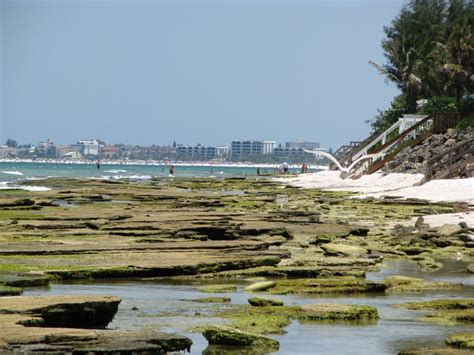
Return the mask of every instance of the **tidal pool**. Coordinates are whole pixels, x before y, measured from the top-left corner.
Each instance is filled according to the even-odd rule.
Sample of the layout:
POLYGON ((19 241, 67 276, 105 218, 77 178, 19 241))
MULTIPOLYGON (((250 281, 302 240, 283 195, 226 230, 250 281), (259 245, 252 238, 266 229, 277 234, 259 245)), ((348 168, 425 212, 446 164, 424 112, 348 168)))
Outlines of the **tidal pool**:
MULTIPOLYGON (((449 327, 415 321, 426 312, 406 310, 392 307, 398 303, 421 301, 444 298, 465 298, 474 296, 473 287, 467 287, 459 290, 447 290, 418 293, 388 294, 368 294, 332 296, 298 295, 270 296, 283 300, 286 305, 299 305, 311 303, 333 303, 362 304, 374 306, 378 309, 380 318, 377 322, 365 324, 301 322, 295 321, 285 329, 287 334, 272 336, 280 341, 280 349, 276 354, 393 354, 403 350, 426 347, 444 347, 444 340, 448 335, 462 331, 474 331, 474 326, 468 325, 449 327)), ((196 283, 164 280, 142 281, 131 280, 121 281, 106 281, 86 283, 68 283, 54 284, 48 289, 31 289, 26 291, 24 295, 61 295, 65 294, 88 295, 115 295, 122 299, 117 315, 108 327, 112 329, 133 330, 155 329, 186 335, 194 341, 190 354, 201 354, 207 347, 207 341, 198 333, 188 331, 188 329, 200 325, 225 323, 222 319, 212 317, 215 310, 230 306, 226 304, 199 303, 190 301, 197 298, 212 296, 230 297, 233 304, 246 304, 248 298, 256 295, 243 291, 244 284, 238 284, 238 291, 234 293, 212 294, 202 293, 195 290, 196 283)), ((449 265, 443 272, 433 273, 424 273, 419 271, 413 263, 396 263, 389 269, 385 269, 380 272, 367 274, 369 279, 378 279, 393 274, 422 277, 455 282, 463 281, 472 286, 474 277, 449 270, 458 270, 458 264, 449 265)))

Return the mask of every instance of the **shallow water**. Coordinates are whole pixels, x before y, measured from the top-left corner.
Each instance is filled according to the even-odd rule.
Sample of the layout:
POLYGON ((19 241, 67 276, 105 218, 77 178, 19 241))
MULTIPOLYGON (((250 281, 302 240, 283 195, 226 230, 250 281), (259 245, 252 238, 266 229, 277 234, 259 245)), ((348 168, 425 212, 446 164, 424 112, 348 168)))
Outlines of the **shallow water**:
MULTIPOLYGON (((24 180, 32 180, 40 178, 55 177, 78 178, 95 178, 118 179, 145 180, 149 180, 153 177, 162 178, 169 178, 169 166, 147 165, 105 164, 101 164, 100 170, 97 169, 95 164, 77 164, 55 163, 0 162, 0 182, 6 182, 11 183, 24 180)), ((257 171, 255 167, 239 166, 214 166, 215 174, 209 166, 186 165, 186 166, 174 166, 174 176, 179 178, 190 177, 199 177, 220 178, 238 176, 257 176, 257 171)), ((299 172, 299 169, 289 169, 292 174, 299 172)), ((318 171, 311 168, 311 172, 318 171)), ((31 181, 32 186, 35 181, 31 181)))
MULTIPOLYGON (((367 294, 333 297, 310 295, 293 295, 271 296, 284 301, 286 305, 299 305, 311 303, 339 303, 371 305, 377 307, 381 319, 376 322, 365 324, 331 323, 300 323, 296 321, 286 328, 286 335, 273 336, 280 341, 280 349, 276 354, 392 354, 402 350, 424 347, 440 347, 444 345, 444 339, 450 334, 467 330, 474 331, 474 327, 468 326, 445 327, 416 321, 424 312, 393 308, 393 304, 442 298, 459 298, 474 297, 473 289, 469 287, 459 290, 447 290, 408 294, 367 294)), ((88 295, 115 295, 122 299, 118 313, 109 327, 113 329, 133 330, 154 329, 186 335, 193 340, 191 354, 201 354, 207 346, 207 341, 198 333, 191 333, 185 330, 191 327, 206 324, 216 324, 223 321, 212 317, 213 311, 229 305, 198 303, 190 301, 192 299, 211 296, 223 296, 232 298, 232 304, 246 304, 248 298, 254 295, 243 291, 244 284, 240 285, 237 293, 225 294, 207 294, 196 291, 195 284, 164 280, 152 281, 115 281, 95 283, 74 283, 54 284, 48 289, 34 289, 26 291, 24 295, 60 295, 65 294, 88 295), (134 306, 139 310, 131 310, 134 306)), ((418 276, 449 281, 459 281, 460 276, 450 274, 449 268, 439 275, 419 272, 411 263, 396 263, 391 268, 367 276, 371 279, 382 278, 390 274, 401 274, 401 270, 405 276, 418 276)), ((456 268, 456 264, 449 267, 456 268)))
POLYGON ((467 272, 467 267, 469 263, 461 260, 449 259, 444 260, 438 260, 444 264, 442 269, 432 272, 424 272, 420 270, 415 262, 407 262, 407 261, 391 263, 388 267, 378 272, 367 273, 367 279, 374 280, 374 281, 383 279, 388 276, 395 275, 402 275, 411 277, 422 278, 432 281, 440 281, 462 283, 467 286, 474 286, 474 274, 467 272))

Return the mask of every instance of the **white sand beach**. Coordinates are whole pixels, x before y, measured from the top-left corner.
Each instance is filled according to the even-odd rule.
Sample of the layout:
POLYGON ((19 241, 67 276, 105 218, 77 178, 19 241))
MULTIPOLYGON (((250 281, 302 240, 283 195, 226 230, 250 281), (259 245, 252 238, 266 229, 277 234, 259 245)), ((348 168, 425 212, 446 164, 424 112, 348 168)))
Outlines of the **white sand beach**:
MULTIPOLYGON (((422 174, 408 174, 394 173, 386 175, 379 173, 363 176, 358 179, 341 179, 339 171, 324 171, 316 173, 299 175, 295 177, 285 178, 278 178, 277 181, 288 183, 293 186, 305 188, 316 188, 337 191, 348 191, 360 193, 355 198, 366 198, 370 197, 379 198, 383 196, 387 196, 403 198, 413 198, 427 200, 433 202, 464 202, 474 208, 474 178, 458 179, 433 180, 422 185, 419 185, 423 178, 422 174)), ((433 226, 439 226, 445 224, 457 224, 462 221, 466 222, 469 226, 474 227, 474 210, 463 213, 436 215, 424 217, 425 222, 433 226)))

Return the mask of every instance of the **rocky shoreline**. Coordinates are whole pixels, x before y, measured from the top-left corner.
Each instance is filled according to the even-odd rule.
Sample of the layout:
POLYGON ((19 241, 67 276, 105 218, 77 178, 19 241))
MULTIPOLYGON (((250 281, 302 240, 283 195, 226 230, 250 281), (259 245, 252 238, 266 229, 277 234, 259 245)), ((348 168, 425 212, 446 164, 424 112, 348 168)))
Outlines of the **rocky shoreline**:
POLYGON ((96 353, 144 353, 148 352, 159 353, 189 350, 192 344, 190 340, 184 337, 158 333, 150 334, 103 330, 92 330, 106 328, 117 312, 120 299, 116 297, 77 296, 21 297, 0 297, 0 351, 26 352, 87 354, 96 353))
MULTIPOLYGON (((388 277, 380 281, 366 281, 365 273, 382 268, 387 260, 408 260, 417 263, 421 269, 431 271, 443 268, 443 259, 456 258, 474 265, 474 228, 466 224, 432 227, 424 222, 423 216, 470 210, 469 204, 449 203, 431 203, 425 200, 381 198, 377 199, 354 199, 352 193, 299 188, 266 179, 234 179, 159 179, 144 183, 97 180, 51 179, 34 182, 39 186, 47 186, 52 190, 33 193, 22 190, 6 190, 0 198, 0 295, 21 294, 21 288, 42 286, 63 280, 86 279, 134 278, 150 281, 165 277, 178 279, 182 282, 204 280, 207 284, 200 292, 234 293, 236 282, 247 282, 246 292, 272 295, 293 294, 319 295, 324 294, 387 294, 465 288, 461 283, 437 282, 402 275, 388 277)), ((235 305, 213 297, 201 302, 226 302, 231 308, 215 313, 230 324, 224 328, 203 328, 196 330, 208 335, 212 346, 229 346, 225 339, 245 338, 237 347, 252 347, 251 337, 279 333, 293 320, 312 322, 376 321, 378 311, 362 304, 351 307, 333 304, 298 307, 275 304, 267 300, 253 300, 250 305, 235 305)), ((98 353, 105 349, 116 353, 145 352, 153 347, 163 352, 175 350, 163 344, 175 344, 181 351, 191 346, 187 337, 137 334, 127 335, 127 342, 118 332, 110 330, 81 330, 76 334, 87 334, 82 340, 65 328, 71 323, 58 323, 53 327, 47 320, 39 334, 47 335, 45 330, 73 335, 68 339, 68 351, 98 353)), ((120 300, 107 298, 109 307, 90 315, 88 324, 74 324, 82 328, 105 327, 116 312, 106 311, 120 300)), ((13 299, 23 304, 22 297, 0 297, 0 315, 17 327, 29 328, 17 323, 32 317, 19 312, 2 312, 2 302, 13 299)), ((5 333, 1 340, 6 348, 17 346, 13 333, 5 333)), ((46 351, 65 344, 49 343, 41 337, 38 347, 46 351)), ((471 343, 454 338, 448 344, 455 347, 466 347, 471 343)), ((456 322, 470 324, 471 318, 456 318, 456 322)), ((261 352, 261 338, 254 343, 259 345, 254 351, 261 352)), ((54 308, 58 301, 51 298, 48 304, 54 308)), ((88 302, 81 299, 76 302, 77 308, 88 302)))

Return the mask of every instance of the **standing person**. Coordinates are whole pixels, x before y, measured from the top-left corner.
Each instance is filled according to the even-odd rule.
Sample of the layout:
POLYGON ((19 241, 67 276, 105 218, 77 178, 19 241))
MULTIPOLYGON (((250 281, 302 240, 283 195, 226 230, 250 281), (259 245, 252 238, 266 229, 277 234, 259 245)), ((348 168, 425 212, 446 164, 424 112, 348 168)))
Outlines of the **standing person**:
POLYGON ((301 172, 302 174, 305 173, 305 163, 303 163, 301 168, 301 172))
POLYGON ((257 176, 261 175, 260 174, 260 169, 258 166, 256 172, 257 172, 257 176))
POLYGON ((97 160, 96 165, 98 172, 100 169, 100 160, 97 160))
POLYGON ((169 169, 169 173, 170 175, 174 176, 174 167, 172 164, 169 169))
POLYGON ((286 175, 289 171, 289 168, 288 163, 284 162, 282 165, 284 175, 285 173, 286 175))

